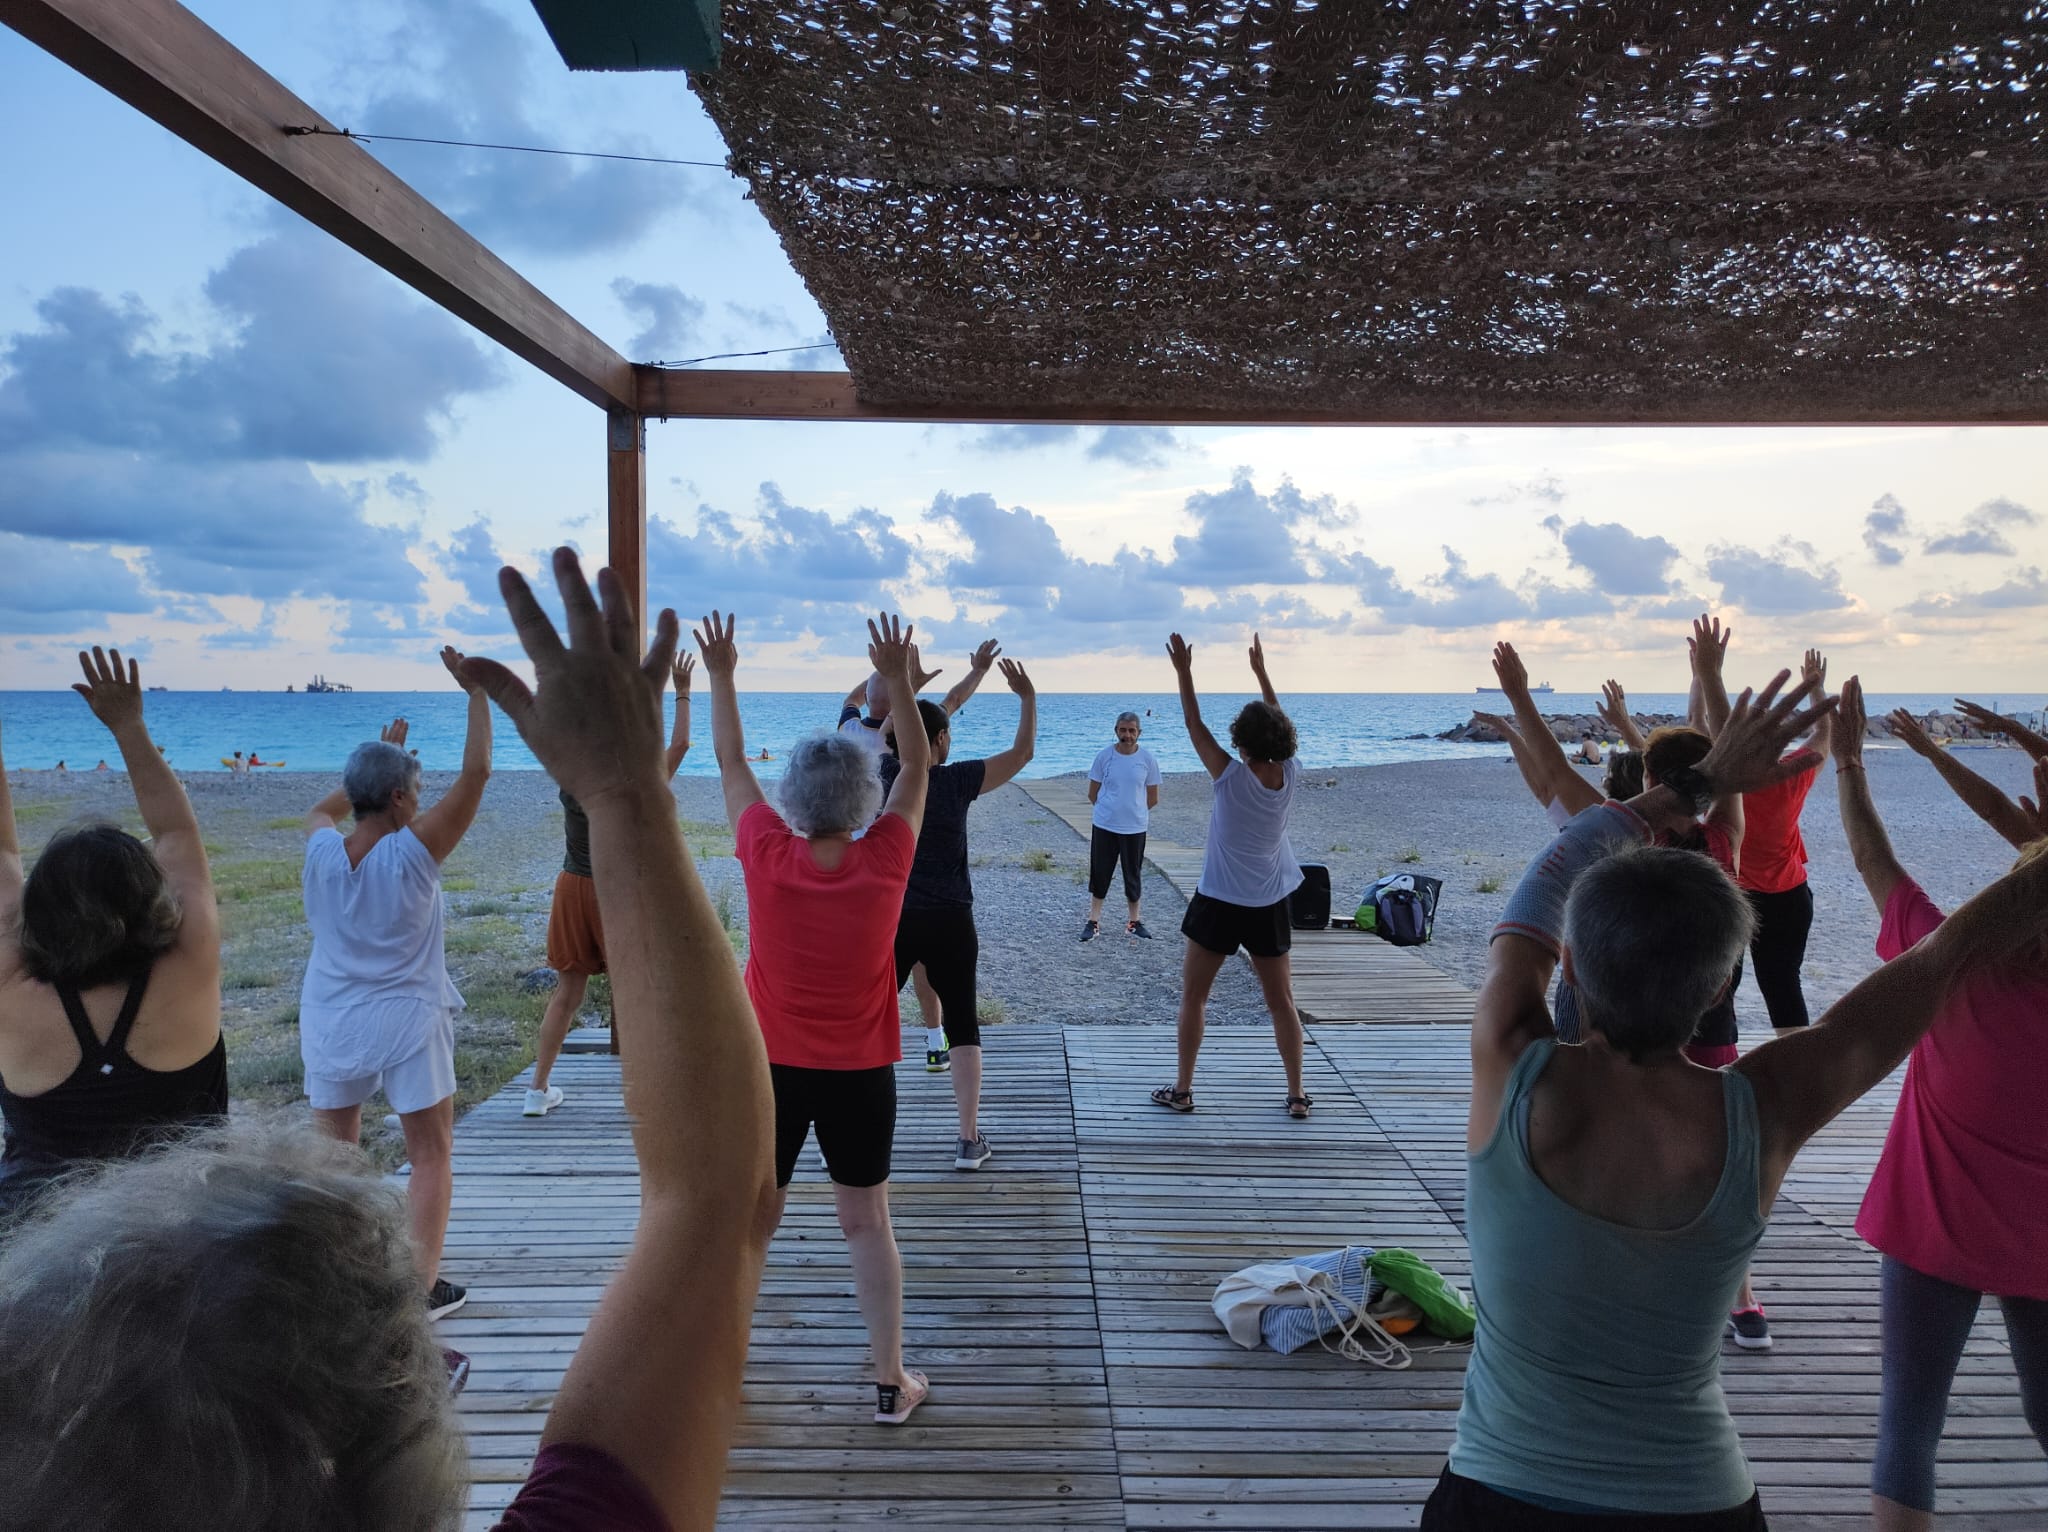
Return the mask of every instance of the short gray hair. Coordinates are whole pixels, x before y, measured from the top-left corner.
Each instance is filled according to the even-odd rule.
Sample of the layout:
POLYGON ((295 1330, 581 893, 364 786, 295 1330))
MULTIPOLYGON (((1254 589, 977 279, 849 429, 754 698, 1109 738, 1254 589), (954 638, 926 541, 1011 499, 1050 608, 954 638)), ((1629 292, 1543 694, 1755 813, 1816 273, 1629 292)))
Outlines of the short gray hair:
POLYGON ((157 1152, 60 1181, 0 1246, 0 1526, 150 1527, 170 1532, 245 1532, 282 1526, 336 1532, 449 1527, 464 1505, 466 1456, 407 1237, 402 1200, 357 1152, 304 1128, 205 1129, 157 1152))
POLYGON ((1565 936, 1585 1020, 1634 1061, 1684 1045, 1723 989, 1755 932, 1756 916, 1744 895, 1724 870, 1702 853, 1674 848, 1639 847, 1608 858, 1583 873, 1572 888, 1567 907, 1565 936))
POLYGON ((1113 727, 1120 727, 1127 722, 1136 725, 1142 730, 1142 722, 1137 712, 1128 710, 1118 714, 1113 727))
POLYGON ((401 789, 416 789, 421 773, 419 761, 397 745, 383 741, 367 741, 354 748, 343 770, 342 785, 357 816, 389 809, 394 794, 401 789))
POLYGON ((782 818, 799 834, 809 836, 853 830, 871 823, 882 808, 883 796, 878 757, 862 743, 837 733, 812 735, 799 742, 789 754, 777 798, 782 818))

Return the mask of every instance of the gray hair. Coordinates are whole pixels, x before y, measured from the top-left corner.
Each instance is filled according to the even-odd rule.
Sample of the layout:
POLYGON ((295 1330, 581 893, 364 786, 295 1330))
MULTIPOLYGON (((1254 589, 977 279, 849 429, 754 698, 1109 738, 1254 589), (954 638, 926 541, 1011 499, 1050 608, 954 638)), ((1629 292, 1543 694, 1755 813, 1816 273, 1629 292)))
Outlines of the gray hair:
POLYGON ((1142 722, 1137 712, 1128 710, 1118 714, 1113 727, 1119 728, 1127 722, 1137 726, 1142 730, 1142 722))
POLYGON ((1635 1060, 1684 1045, 1728 981, 1755 931, 1756 917, 1746 898, 1726 872, 1702 853, 1674 848, 1641 847, 1610 857, 1584 872, 1572 888, 1567 907, 1565 937, 1586 1022, 1601 1032, 1612 1045, 1635 1060))
POLYGON ((94 1529, 146 1526, 166 1532, 248 1532, 283 1526, 329 1532, 447 1528, 464 1505, 466 1456, 407 1238, 403 1203, 357 1152, 304 1128, 206 1129, 152 1154, 68 1178, 50 1191, 0 1248, 0 1526, 94 1529))
POLYGON ((394 794, 400 790, 417 788, 421 773, 419 762, 398 745, 383 741, 367 741, 354 748, 343 769, 342 785, 357 816, 389 809, 394 794))
POLYGON ((877 756, 862 743, 837 733, 812 735, 799 742, 790 753, 777 796, 782 817, 797 833, 808 836, 850 831, 873 822, 884 800, 877 756))

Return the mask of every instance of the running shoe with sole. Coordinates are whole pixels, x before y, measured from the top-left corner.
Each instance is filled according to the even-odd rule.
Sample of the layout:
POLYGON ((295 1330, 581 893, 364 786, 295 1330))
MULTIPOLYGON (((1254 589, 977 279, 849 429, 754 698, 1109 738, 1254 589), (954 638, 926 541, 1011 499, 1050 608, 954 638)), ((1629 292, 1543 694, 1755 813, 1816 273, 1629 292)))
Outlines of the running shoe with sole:
POLYGON ((950 1066, 950 1048, 927 1049, 925 1066, 927 1073, 936 1074, 949 1072, 950 1066))
POLYGON ((522 1116, 530 1118, 543 1117, 549 1112, 563 1103, 564 1095, 560 1088, 551 1085, 541 1090, 529 1089, 525 1092, 522 1116))
POLYGON ((976 1170, 991 1157, 993 1150, 985 1135, 978 1134, 973 1140, 958 1139, 955 1168, 959 1170, 976 1170))
POLYGON ((874 1418, 877 1423, 894 1425, 904 1423, 928 1397, 930 1391, 928 1379, 920 1372, 911 1370, 906 1373, 911 1385, 906 1389, 894 1385, 877 1383, 877 1406, 874 1418))
POLYGON ((1141 919, 1127 923, 1127 936, 1139 939, 1152 940, 1156 939, 1141 919))
POLYGON ((1734 1341, 1743 1349, 1760 1351, 1772 1349, 1773 1341, 1765 1311, 1759 1306, 1730 1313, 1730 1324, 1734 1341))
POLYGON ((1079 940, 1084 944, 1092 941, 1099 935, 1100 929, 1099 921, 1087 920, 1084 924, 1079 940))
POLYGON ((429 1321, 437 1320, 463 1307, 467 1300, 466 1289, 450 1282, 444 1278, 438 1278, 425 1297, 429 1321))

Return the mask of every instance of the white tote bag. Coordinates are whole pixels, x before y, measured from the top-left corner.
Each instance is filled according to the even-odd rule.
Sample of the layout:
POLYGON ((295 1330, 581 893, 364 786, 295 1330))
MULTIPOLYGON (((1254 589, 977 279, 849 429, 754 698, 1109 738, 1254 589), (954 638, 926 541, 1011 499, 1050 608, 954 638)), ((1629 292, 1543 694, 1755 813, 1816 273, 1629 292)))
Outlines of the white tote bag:
POLYGON ((1263 1341, 1262 1321, 1268 1307, 1299 1307, 1312 1311, 1321 1347, 1347 1358, 1392 1370, 1407 1368, 1412 1360, 1409 1349, 1344 1296, 1332 1271, 1320 1270, 1291 1260, 1257 1264, 1226 1276, 1216 1288, 1211 1305, 1230 1338, 1242 1347, 1257 1348, 1263 1341), (1322 1330, 1333 1330, 1337 1338, 1335 1346, 1322 1330))

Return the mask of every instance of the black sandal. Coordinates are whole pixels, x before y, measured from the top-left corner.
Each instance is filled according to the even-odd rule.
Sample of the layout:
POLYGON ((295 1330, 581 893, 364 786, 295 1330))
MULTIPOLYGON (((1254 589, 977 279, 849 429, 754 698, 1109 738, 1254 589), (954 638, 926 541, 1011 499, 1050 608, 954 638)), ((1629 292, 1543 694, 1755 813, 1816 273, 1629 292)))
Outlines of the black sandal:
POLYGON ((1193 1112, 1194 1108, 1191 1090, 1178 1092, 1169 1085, 1160 1087, 1151 1093, 1150 1099, 1154 1104, 1182 1114, 1193 1112))
POLYGON ((1313 1098, 1305 1094, 1298 1096, 1291 1095, 1286 1098, 1286 1109, 1290 1117, 1296 1120, 1304 1120, 1308 1118, 1313 1104, 1313 1098))

